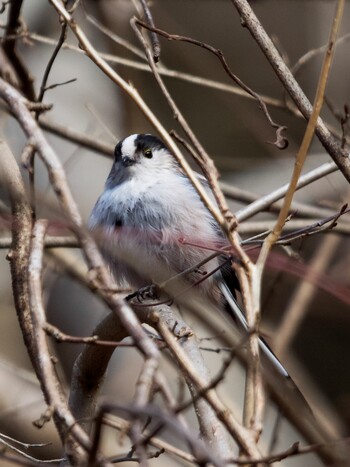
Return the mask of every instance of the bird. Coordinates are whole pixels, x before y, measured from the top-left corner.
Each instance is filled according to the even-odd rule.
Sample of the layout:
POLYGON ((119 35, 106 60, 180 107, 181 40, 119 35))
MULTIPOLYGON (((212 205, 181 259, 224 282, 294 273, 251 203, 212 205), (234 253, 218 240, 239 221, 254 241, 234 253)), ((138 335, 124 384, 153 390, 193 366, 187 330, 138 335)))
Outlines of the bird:
MULTIPOLYGON (((164 143, 157 137, 150 134, 131 134, 117 143, 114 153, 114 160, 103 191, 92 210, 89 220, 89 229, 98 233, 102 252, 118 285, 142 289, 153 283, 157 284, 166 282, 180 275, 182 288, 198 290, 200 294, 229 311, 243 331, 249 331, 244 313, 236 301, 236 292, 239 288, 239 284, 231 265, 232 257, 226 253, 225 249, 228 245, 225 235, 205 205, 194 187, 175 158, 164 143)), ((288 378, 289 374, 261 336, 259 342, 260 348, 281 375, 288 378)), ((206 178, 199 173, 195 174, 215 204, 215 200, 206 178)))

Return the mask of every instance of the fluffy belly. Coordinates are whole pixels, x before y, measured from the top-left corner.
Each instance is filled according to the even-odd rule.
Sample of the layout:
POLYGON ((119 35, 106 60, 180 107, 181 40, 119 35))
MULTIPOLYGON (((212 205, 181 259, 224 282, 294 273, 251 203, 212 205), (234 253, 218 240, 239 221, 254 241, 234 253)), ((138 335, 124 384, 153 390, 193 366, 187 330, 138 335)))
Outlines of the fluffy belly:
POLYGON ((201 245, 197 245, 192 235, 190 246, 185 238, 172 238, 163 232, 162 236, 156 232, 137 232, 133 229, 121 228, 107 232, 103 243, 102 251, 118 284, 122 286, 127 285, 137 289, 151 284, 160 284, 173 278, 172 285, 179 292, 198 283, 198 290, 207 295, 213 295, 213 283, 215 275, 210 274, 218 267, 219 263, 217 258, 212 259, 201 266, 195 267, 207 258, 211 253, 207 248, 201 245), (191 268, 194 269, 176 278, 180 274, 191 268))

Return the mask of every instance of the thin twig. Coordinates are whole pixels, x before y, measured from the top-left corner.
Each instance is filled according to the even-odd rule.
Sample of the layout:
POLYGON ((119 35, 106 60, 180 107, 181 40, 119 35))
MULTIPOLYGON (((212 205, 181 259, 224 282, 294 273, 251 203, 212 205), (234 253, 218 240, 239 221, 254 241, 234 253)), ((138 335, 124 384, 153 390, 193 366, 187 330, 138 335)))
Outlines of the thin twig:
MULTIPOLYGON (((237 219, 241 222, 268 208, 271 204, 283 198, 287 192, 289 187, 289 182, 281 187, 260 198, 249 205, 237 211, 236 214, 237 219)), ((295 189, 298 190, 338 170, 337 165, 333 162, 326 162, 320 166, 300 176, 295 189)))
POLYGON ((153 25, 147 24, 139 20, 135 20, 136 23, 141 26, 164 37, 168 40, 185 42, 196 45, 209 51, 217 57, 225 71, 231 79, 249 95, 253 97, 258 103, 267 120, 272 127, 276 129, 276 140, 273 144, 279 149, 286 149, 288 146, 288 139, 282 134, 287 128, 278 124, 273 121, 270 115, 266 105, 261 97, 232 72, 224 56, 222 51, 210 45, 198 40, 192 38, 179 35, 171 34, 163 30, 154 27, 153 25))
POLYGON ((59 458, 61 459, 58 459, 40 460, 15 447, 3 439, 2 440, 2 436, 0 436, 0 444, 1 444, 12 450, 21 456, 32 461, 36 463, 49 464, 62 462, 65 459, 59 458))
POLYGON ((135 344, 116 341, 106 340, 101 340, 99 336, 95 335, 90 336, 86 337, 81 337, 68 335, 64 333, 55 326, 51 325, 53 324, 46 323, 44 327, 45 332, 49 335, 53 337, 57 342, 62 343, 71 343, 92 345, 92 346, 96 345, 112 347, 130 347, 134 348, 135 344))
MULTIPOLYGON (((289 69, 281 57, 273 43, 256 16, 253 11, 247 0, 231 0, 240 15, 243 25, 248 28, 250 32, 273 68, 276 74, 304 117, 308 120, 311 116, 313 108, 289 69)), ((316 122, 315 133, 346 179, 350 182, 350 160, 347 153, 340 146, 338 142, 334 139, 329 131, 319 116, 316 122)))
POLYGON ((139 0, 142 6, 146 20, 151 32, 151 42, 153 54, 153 58, 156 64, 159 61, 161 49, 159 40, 157 34, 155 30, 155 26, 151 12, 147 3, 147 0, 139 0))
POLYGON ((86 11, 84 3, 82 3, 82 7, 84 15, 88 22, 89 22, 101 32, 111 39, 112 41, 121 46, 143 60, 147 59, 146 58, 144 52, 140 49, 136 47, 130 42, 121 37, 114 32, 107 28, 100 22, 86 11))
POLYGON ((342 17, 344 8, 344 0, 338 0, 337 7, 334 17, 331 31, 329 39, 327 52, 325 56, 320 76, 313 107, 303 140, 297 155, 291 181, 275 226, 273 230, 269 235, 264 243, 260 254, 257 263, 258 268, 261 274, 270 249, 279 237, 288 214, 300 175, 317 125, 317 121, 320 114, 323 103, 325 89, 332 61, 335 46, 335 42, 342 17))
POLYGON ((47 85, 48 79, 54 63, 65 41, 67 33, 67 25, 64 21, 61 26, 61 30, 59 38, 51 56, 49 60, 45 69, 40 87, 39 94, 36 102, 43 102, 44 95, 47 89, 47 85))
MULTIPOLYGON (((201 86, 233 94, 250 99, 254 98, 238 87, 230 85, 219 81, 168 68, 163 65, 158 64, 158 70, 161 75, 167 77, 180 80, 201 86)), ((99 56, 109 63, 127 67, 150 73, 152 72, 147 64, 98 51, 99 56)), ((48 37, 32 32, 25 32, 18 36, 18 38, 28 38, 41 44, 55 46, 57 42, 48 37)), ((260 96, 266 104, 278 108, 285 109, 285 104, 282 100, 261 94, 260 96)), ((62 48, 70 50, 80 54, 85 53, 80 48, 71 44, 65 43, 62 48)), ((300 117, 299 111, 296 116, 300 117)), ((141 52, 143 58, 145 58, 144 54, 141 52)))
MULTIPOLYGON (((262 196, 252 192, 225 182, 220 182, 220 187, 227 198, 246 204, 248 204, 248 206, 242 209, 252 208, 254 202, 262 202, 262 196)), ((321 206, 314 205, 310 203, 293 201, 290 209, 293 213, 293 217, 301 217, 312 218, 332 215, 335 212, 330 209, 325 208, 321 206)), ((268 206, 262 206, 261 211, 279 212, 283 203, 280 200, 268 206)), ((301 188, 299 178, 297 189, 301 188)), ((270 192, 268 196, 272 193, 270 192)))
MULTIPOLYGON (((186 452, 159 438, 151 437, 148 442, 157 448, 162 449, 166 452, 174 455, 182 459, 192 463, 195 462, 195 457, 192 455, 186 452)), ((110 426, 119 430, 125 433, 129 431, 130 422, 114 415, 111 414, 104 417, 103 422, 105 425, 110 426)), ((147 430, 145 434, 147 437, 147 430)))

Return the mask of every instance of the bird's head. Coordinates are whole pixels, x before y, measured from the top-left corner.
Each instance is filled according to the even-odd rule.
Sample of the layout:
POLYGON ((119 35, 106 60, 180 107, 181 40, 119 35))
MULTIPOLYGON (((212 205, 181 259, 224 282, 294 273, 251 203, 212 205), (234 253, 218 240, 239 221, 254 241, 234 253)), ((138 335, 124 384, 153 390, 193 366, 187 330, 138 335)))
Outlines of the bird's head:
POLYGON ((151 174, 156 175, 162 172, 170 170, 179 170, 178 164, 165 145, 159 138, 149 134, 133 134, 120 141, 116 146, 114 152, 115 158, 112 170, 109 178, 111 183, 119 182, 132 177, 141 177, 146 174, 150 176, 151 174))

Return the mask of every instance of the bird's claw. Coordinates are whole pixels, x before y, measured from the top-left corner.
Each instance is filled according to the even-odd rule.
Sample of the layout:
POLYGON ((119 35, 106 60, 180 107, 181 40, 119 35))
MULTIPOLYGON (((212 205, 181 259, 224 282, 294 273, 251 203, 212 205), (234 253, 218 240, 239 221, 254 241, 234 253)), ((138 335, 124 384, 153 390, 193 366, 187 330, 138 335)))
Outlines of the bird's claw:
POLYGON ((150 299, 150 300, 154 300, 158 298, 158 287, 154 284, 148 286, 140 288, 136 293, 136 297, 137 299, 140 303, 145 300, 150 299))

